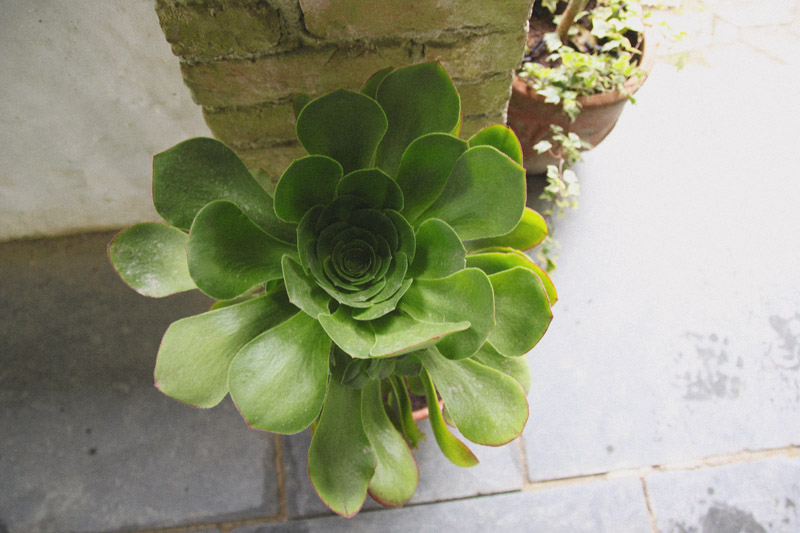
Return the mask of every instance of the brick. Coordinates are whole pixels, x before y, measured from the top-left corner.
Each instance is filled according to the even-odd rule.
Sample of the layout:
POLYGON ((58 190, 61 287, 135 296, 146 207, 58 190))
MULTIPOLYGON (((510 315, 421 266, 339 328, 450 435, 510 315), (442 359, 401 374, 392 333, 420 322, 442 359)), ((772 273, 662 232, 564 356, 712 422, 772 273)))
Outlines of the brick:
POLYGON ((273 188, 278 179, 289 164, 295 159, 308 155, 304 148, 297 142, 288 143, 255 149, 240 149, 236 151, 239 156, 251 170, 259 170, 265 173, 271 183, 262 183, 268 190, 273 188))
POLYGON ((504 113, 509 99, 512 79, 511 70, 506 73, 496 75, 487 79, 469 80, 455 80, 455 84, 461 97, 462 105, 462 112, 463 116, 476 115, 481 115, 489 113, 504 113))
POLYGON ((184 81, 191 90, 194 100, 201 105, 215 107, 244 106, 290 98, 299 92, 322 94, 340 88, 358 89, 372 73, 389 66, 404 66, 412 62, 410 47, 396 46, 376 49, 363 46, 345 48, 302 48, 290 53, 268 56, 253 60, 228 60, 195 65, 182 64, 184 81))
POLYGON ((496 124, 505 124, 505 113, 496 113, 496 114, 473 116, 465 116, 462 120, 462 126, 459 137, 463 139, 467 139, 483 128, 496 124))
POLYGON ((453 42, 426 43, 424 54, 425 60, 430 61, 439 60, 453 78, 474 78, 484 76, 488 73, 496 73, 514 70, 520 66, 524 48, 525 34, 522 30, 512 32, 487 34, 453 42))
POLYGON ((295 134, 295 119, 291 102, 282 104, 273 104, 215 111, 209 110, 204 108, 203 113, 207 124, 215 137, 232 146, 273 144, 279 141, 294 138, 295 134))
POLYGON ((398 0, 370 3, 368 8, 363 0, 299 0, 306 27, 311 34, 326 39, 336 40, 374 38, 381 38, 388 35, 414 35, 424 32, 436 32, 464 28, 489 28, 522 31, 531 9, 532 0, 507 0, 500 2, 476 2, 472 0, 442 0, 438 2, 421 2, 414 0, 398 0))
POLYGON ((167 0, 157 0, 156 9, 162 29, 175 55, 194 60, 209 60, 220 57, 249 55, 266 53, 274 49, 281 37, 280 18, 279 12, 262 2, 241 3, 228 1, 206 2, 199 4, 184 4, 167 0))
MULTIPOLYGON (((213 110, 203 109, 205 120, 215 137, 234 147, 259 146, 281 143, 295 138, 295 120, 292 106, 289 102, 281 104, 269 104, 229 109, 213 110)), ((492 114, 497 117, 497 121, 502 122, 500 115, 505 110, 510 88, 511 77, 510 72, 506 75, 500 75, 484 80, 456 80, 455 82, 462 99, 462 112, 464 116, 492 114)))

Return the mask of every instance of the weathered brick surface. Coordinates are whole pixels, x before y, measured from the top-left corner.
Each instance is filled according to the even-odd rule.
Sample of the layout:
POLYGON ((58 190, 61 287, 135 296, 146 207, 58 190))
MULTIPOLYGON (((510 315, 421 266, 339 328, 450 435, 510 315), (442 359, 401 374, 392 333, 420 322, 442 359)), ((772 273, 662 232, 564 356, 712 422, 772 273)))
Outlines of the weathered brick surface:
POLYGON ((247 2, 226 0, 187 4, 170 0, 157 0, 156 8, 166 39, 172 46, 173 53, 184 58, 194 60, 204 60, 233 55, 237 56, 268 53, 279 43, 281 35, 279 12, 263 2, 247 2))
POLYGON ((463 139, 467 139, 477 132, 481 129, 496 124, 501 124, 505 123, 505 113, 491 113, 493 114, 474 116, 465 116, 462 120, 462 127, 459 136, 463 139))
POLYGON ((194 65, 182 64, 184 79, 196 102, 205 106, 219 107, 252 105, 291 97, 301 92, 317 95, 342 87, 356 90, 373 73, 388 66, 399 66, 417 62, 409 58, 410 49, 402 47, 384 48, 377 50, 364 47, 336 48, 331 46, 322 49, 302 48, 289 53, 269 56, 254 60, 223 61, 194 65))
POLYGON ((467 28, 501 29, 509 32, 516 28, 522 28, 532 4, 532 0, 493 0, 489 1, 463 0, 440 0, 436 2, 422 2, 418 0, 386 0, 379 2, 367 2, 363 0, 299 0, 304 15, 305 25, 310 33, 321 38, 333 40, 379 38, 389 35, 410 35, 426 32, 436 32, 467 28))
POLYGON ((462 111, 463 116, 479 115, 490 113, 496 113, 501 114, 505 112, 510 94, 510 81, 511 73, 509 72, 483 79, 475 80, 456 80, 455 84, 461 97, 462 111))
POLYGON ((504 121, 512 77, 511 73, 521 62, 526 22, 533 0, 440 0, 436 3, 411 0, 389 0, 382 2, 358 0, 157 0, 157 11, 164 31, 176 55, 180 56, 183 77, 214 135, 234 148, 253 169, 261 170, 269 181, 277 178, 293 158, 306 154, 294 139, 294 116, 289 102, 298 92, 317 96, 341 87, 357 90, 372 73, 388 66, 400 67, 427 61, 440 61, 456 83, 462 98, 463 136, 468 136, 485 126, 504 121))
POLYGON ((510 72, 520 66, 522 56, 521 52, 524 45, 524 34, 520 30, 506 33, 497 33, 476 36, 465 40, 453 42, 437 42, 427 43, 424 48, 424 56, 427 61, 439 60, 453 78, 480 78, 489 73, 508 72, 510 86, 510 72))
MULTIPOLYGON (((266 174, 273 185, 281 175, 288 165, 295 159, 308 155, 304 148, 298 142, 294 142, 281 145, 251 149, 240 149, 236 151, 249 168, 262 171, 266 174)), ((268 189, 272 188, 268 183, 261 183, 268 189)))
POLYGON ((222 139, 228 144, 235 147, 250 145, 262 146, 295 139, 295 119, 291 102, 281 104, 270 104, 241 108, 214 110, 203 109, 205 120, 215 137, 222 139))

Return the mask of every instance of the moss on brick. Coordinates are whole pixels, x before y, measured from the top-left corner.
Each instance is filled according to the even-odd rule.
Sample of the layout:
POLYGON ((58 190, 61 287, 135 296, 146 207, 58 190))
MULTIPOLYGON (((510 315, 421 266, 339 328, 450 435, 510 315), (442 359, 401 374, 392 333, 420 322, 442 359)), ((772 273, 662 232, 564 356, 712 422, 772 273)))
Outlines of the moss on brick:
POLYGON ((357 90, 372 73, 388 66, 403 66, 409 63, 410 49, 400 46, 377 50, 361 47, 338 48, 328 47, 320 49, 302 48, 288 53, 264 57, 253 60, 231 60, 192 65, 182 64, 184 79, 197 103, 210 107, 246 106, 292 98, 298 92, 319 95, 341 87, 357 90))
POLYGON ((295 159, 308 155, 304 148, 297 141, 277 145, 255 149, 237 149, 236 151, 239 156, 251 170, 257 170, 263 172, 266 176, 270 183, 264 185, 269 189, 271 184, 274 189, 274 185, 291 162, 295 159))
POLYGON ((479 78, 491 73, 508 72, 519 67, 523 56, 525 35, 519 31, 511 33, 495 33, 476 36, 456 42, 426 43, 424 52, 425 60, 431 61, 436 60, 440 61, 453 78, 479 78))
POLYGON ((473 116, 467 116, 463 118, 461 131, 459 136, 463 139, 467 139, 485 127, 497 124, 505 124, 505 113, 490 113, 492 114, 473 116))
POLYGON ((209 110, 204 108, 203 113, 207 124, 215 137, 232 146, 273 144, 279 141, 295 137, 295 120, 291 102, 282 104, 267 104, 233 109, 209 110))
POLYGON ((161 26, 174 54, 189 60, 205 61, 221 57, 239 57, 270 52, 279 43, 281 36, 280 13, 263 2, 241 2, 222 1, 185 4, 167 0, 157 0, 156 7, 161 26))
POLYGON ((464 116, 475 115, 482 115, 490 113, 504 112, 510 95, 512 79, 512 74, 510 70, 506 73, 498 74, 485 79, 469 80, 454 80, 462 100, 462 112, 464 116))
POLYGON ((398 0, 375 2, 366 2, 362 0, 299 0, 306 27, 314 35, 324 39, 335 40, 380 38, 387 35, 402 35, 467 28, 500 29, 506 31, 523 28, 531 9, 532 0, 475 1, 471 0, 442 0, 435 2, 412 0, 398 0))

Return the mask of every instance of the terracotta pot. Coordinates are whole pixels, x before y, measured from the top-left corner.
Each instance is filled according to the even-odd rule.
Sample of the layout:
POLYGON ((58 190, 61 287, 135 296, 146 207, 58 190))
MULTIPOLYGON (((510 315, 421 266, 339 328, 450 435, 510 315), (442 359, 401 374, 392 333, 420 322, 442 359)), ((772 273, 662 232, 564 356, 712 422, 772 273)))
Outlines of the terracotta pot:
MULTIPOLYGON (((508 125, 516 134, 522 145, 525 168, 529 174, 544 173, 548 164, 554 164, 557 160, 549 154, 538 154, 532 149, 534 145, 550 134, 550 124, 560 125, 566 131, 575 132, 593 147, 597 146, 612 130, 624 107, 628 97, 619 91, 579 97, 582 109, 575 122, 571 123, 568 116, 562 111, 560 105, 545 103, 545 98, 534 91, 525 80, 514 75, 512 91, 508 109, 508 125)), ((654 46, 646 46, 646 40, 653 40, 649 37, 642 39, 642 56, 639 66, 649 75, 654 62, 655 53, 651 50, 654 46)), ((645 79, 631 78, 625 84, 626 90, 632 94, 638 90, 645 79)))
MULTIPOLYGON (((429 417, 429 407, 424 407, 419 409, 412 411, 412 416, 415 421, 419 421, 429 417)), ((437 403, 439 403, 440 410, 443 410, 444 406, 443 400, 441 400, 437 403)))

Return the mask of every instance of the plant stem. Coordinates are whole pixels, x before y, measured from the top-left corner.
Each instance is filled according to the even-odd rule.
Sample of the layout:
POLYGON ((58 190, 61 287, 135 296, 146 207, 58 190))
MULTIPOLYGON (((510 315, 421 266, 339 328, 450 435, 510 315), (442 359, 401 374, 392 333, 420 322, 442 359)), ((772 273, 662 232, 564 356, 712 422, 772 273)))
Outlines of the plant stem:
POLYGON ((556 31, 562 43, 566 43, 567 41, 568 32, 573 23, 576 16, 579 12, 583 10, 588 2, 588 0, 570 0, 556 28, 556 31))

